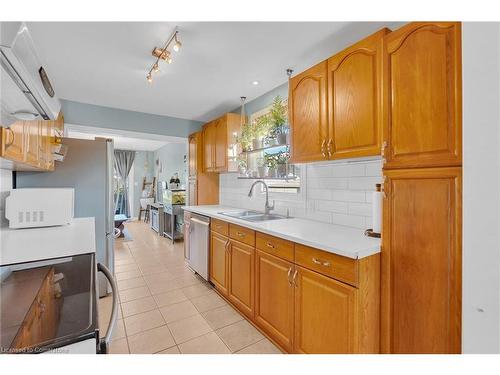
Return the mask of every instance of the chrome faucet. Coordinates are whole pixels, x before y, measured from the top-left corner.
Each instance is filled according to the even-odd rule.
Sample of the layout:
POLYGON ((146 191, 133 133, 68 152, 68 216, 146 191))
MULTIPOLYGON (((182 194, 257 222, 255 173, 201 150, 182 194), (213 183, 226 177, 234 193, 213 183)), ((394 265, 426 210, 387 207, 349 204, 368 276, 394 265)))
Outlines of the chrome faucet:
POLYGON ((268 187, 266 183, 262 180, 256 180, 252 185, 248 194, 248 197, 252 197, 253 190, 254 186, 260 183, 264 186, 266 195, 266 198, 264 211, 265 215, 268 215, 269 214, 272 209, 273 211, 275 207, 275 203, 273 199, 273 204, 271 207, 269 204, 268 187))

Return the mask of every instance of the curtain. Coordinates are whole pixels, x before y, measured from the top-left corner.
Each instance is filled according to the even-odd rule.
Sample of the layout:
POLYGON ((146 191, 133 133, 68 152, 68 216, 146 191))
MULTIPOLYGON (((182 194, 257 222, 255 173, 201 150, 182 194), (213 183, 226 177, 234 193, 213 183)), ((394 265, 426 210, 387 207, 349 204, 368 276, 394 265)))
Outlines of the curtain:
POLYGON ((117 199, 115 206, 115 213, 117 210, 117 205, 121 203, 123 205, 119 211, 121 213, 130 218, 130 206, 127 180, 135 158, 135 151, 114 150, 114 167, 122 182, 123 186, 123 200, 117 199))

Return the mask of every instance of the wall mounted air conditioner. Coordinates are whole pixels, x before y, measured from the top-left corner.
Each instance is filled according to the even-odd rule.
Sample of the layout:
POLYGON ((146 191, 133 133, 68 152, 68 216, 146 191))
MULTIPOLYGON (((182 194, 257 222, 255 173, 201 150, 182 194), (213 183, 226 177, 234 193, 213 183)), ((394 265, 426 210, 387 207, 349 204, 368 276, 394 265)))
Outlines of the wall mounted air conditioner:
POLYGON ((2 22, 0 26, 0 92, 1 126, 7 126, 18 120, 31 120, 36 119, 53 120, 57 118, 61 108, 60 102, 56 95, 45 70, 37 55, 35 46, 26 24, 22 22, 2 22))

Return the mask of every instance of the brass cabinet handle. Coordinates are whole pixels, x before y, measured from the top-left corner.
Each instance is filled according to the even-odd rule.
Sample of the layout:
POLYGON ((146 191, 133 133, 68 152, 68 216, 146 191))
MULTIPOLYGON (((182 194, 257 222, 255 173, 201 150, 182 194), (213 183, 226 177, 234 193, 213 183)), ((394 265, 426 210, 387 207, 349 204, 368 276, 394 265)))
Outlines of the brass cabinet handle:
POLYGON ((331 158, 333 153, 333 140, 334 139, 330 138, 327 145, 327 151, 329 158, 331 158))
POLYGON ((7 147, 11 146, 14 142, 15 136, 14 132, 10 127, 6 127, 5 130, 5 131, 9 131, 11 136, 11 141, 6 143, 5 146, 6 147, 7 147))
POLYGON ((228 252, 229 250, 230 241, 228 240, 227 239, 225 246, 225 251, 228 252))
POLYGON ((275 249, 275 246, 272 244, 268 242, 267 241, 266 246, 270 248, 275 249))
POLYGON ((324 158, 326 158, 327 157, 325 149, 326 143, 326 139, 323 139, 322 143, 321 144, 321 152, 324 158))
POLYGON ((288 271, 287 275, 289 286, 292 286, 292 280, 290 279, 291 273, 293 269, 293 267, 290 267, 288 271))
POLYGON ((243 233, 238 231, 237 234, 239 237, 243 237, 246 235, 243 233))
POLYGON ((219 228, 220 230, 221 226, 220 224, 216 224, 215 226, 218 230, 219 228))
POLYGON ((297 286, 296 279, 298 271, 297 269, 296 269, 293 275, 293 278, 292 279, 295 286, 296 288, 297 286))
POLYGON ((387 141, 384 141, 381 148, 381 156, 384 157, 385 155, 385 150, 387 147, 387 141))
POLYGON ((331 263, 327 261, 323 261, 313 257, 312 259, 313 263, 327 267, 330 267, 331 263))

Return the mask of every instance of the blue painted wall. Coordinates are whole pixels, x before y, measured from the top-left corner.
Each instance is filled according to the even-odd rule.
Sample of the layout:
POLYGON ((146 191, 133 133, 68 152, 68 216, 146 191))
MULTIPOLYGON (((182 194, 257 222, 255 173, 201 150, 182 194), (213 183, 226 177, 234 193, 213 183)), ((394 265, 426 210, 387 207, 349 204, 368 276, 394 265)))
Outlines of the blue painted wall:
POLYGON ((65 122, 71 124, 132 131, 169 136, 188 137, 188 135, 201 129, 201 122, 172 117, 125 110, 65 100, 61 100, 65 122))
MULTIPOLYGON (((288 81, 283 84, 269 91, 264 94, 245 104, 245 112, 247 116, 252 114, 265 108, 272 104, 273 98, 279 95, 284 99, 288 99, 288 81)), ((236 113, 241 113, 241 107, 237 107, 231 112, 236 113)))

